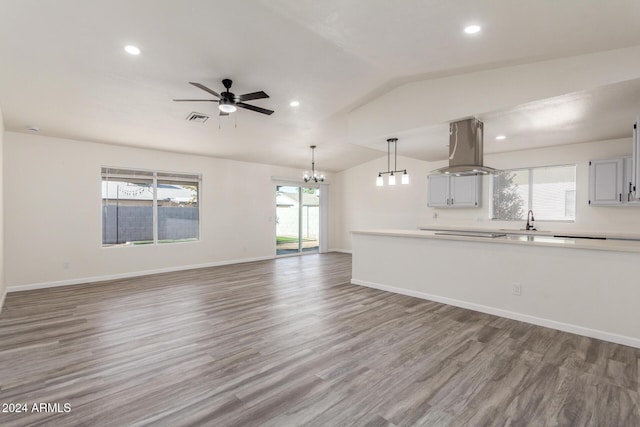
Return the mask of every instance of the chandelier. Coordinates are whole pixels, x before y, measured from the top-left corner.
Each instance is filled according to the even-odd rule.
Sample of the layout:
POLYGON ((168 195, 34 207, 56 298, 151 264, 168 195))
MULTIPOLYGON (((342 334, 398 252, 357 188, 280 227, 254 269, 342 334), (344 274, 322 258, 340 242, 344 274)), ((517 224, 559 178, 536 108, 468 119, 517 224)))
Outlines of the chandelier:
POLYGON ((322 182, 326 179, 322 173, 316 173, 315 168, 315 162, 314 155, 316 146, 315 145, 311 145, 310 147, 312 151, 312 167, 311 174, 307 171, 304 172, 304 174, 303 178, 305 182, 313 181, 314 182, 322 182))

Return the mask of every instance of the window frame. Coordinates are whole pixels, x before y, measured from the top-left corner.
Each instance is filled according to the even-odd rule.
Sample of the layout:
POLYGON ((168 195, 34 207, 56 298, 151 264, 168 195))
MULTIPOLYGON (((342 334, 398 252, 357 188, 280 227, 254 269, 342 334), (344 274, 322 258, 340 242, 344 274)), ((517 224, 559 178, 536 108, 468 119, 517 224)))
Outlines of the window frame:
MULTIPOLYGON (((132 174, 120 173, 114 173, 113 178, 136 179, 148 179, 152 181, 153 196, 152 203, 152 214, 153 242, 145 244, 128 244, 124 243, 118 244, 104 244, 102 237, 100 239, 101 248, 139 247, 148 246, 163 246, 169 244, 197 243, 201 241, 202 226, 201 222, 202 214, 201 208, 202 198, 202 188, 203 184, 202 173, 194 173, 139 168, 106 166, 102 165, 100 175, 100 184, 101 188, 105 178, 105 172, 108 176, 110 170, 133 172, 132 174), (192 240, 179 240, 159 243, 158 239, 158 180, 163 181, 174 181, 183 183, 192 182, 197 186, 196 202, 198 210, 198 237, 192 240)), ((100 204, 101 212, 100 225, 104 227, 103 211, 103 199, 101 194, 100 204)))
MULTIPOLYGON (((500 172, 528 171, 528 175, 529 189, 527 197, 527 205, 524 209, 528 212, 531 208, 533 203, 533 171, 536 169, 542 169, 560 167, 574 167, 574 172, 575 194, 577 197, 577 182, 578 164, 574 163, 568 163, 566 164, 559 164, 535 166, 523 167, 507 169, 501 169, 500 172)), ((523 221, 527 218, 515 220, 494 218, 493 211, 494 183, 494 176, 491 176, 490 182, 489 219, 491 221, 511 222, 518 221, 523 221)), ((570 220, 562 219, 563 220, 553 219, 536 219, 536 222, 575 223, 577 211, 577 199, 574 199, 574 219, 570 220)))

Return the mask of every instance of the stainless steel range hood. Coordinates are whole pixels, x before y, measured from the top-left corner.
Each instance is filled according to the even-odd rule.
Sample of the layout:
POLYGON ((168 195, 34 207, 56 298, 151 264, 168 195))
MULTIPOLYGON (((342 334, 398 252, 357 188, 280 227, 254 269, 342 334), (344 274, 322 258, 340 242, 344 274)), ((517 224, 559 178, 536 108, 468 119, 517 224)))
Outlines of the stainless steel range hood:
POLYGON ((432 171, 436 173, 459 175, 493 174, 500 171, 493 168, 489 167, 483 165, 483 123, 474 118, 450 123, 449 160, 449 166, 432 171))

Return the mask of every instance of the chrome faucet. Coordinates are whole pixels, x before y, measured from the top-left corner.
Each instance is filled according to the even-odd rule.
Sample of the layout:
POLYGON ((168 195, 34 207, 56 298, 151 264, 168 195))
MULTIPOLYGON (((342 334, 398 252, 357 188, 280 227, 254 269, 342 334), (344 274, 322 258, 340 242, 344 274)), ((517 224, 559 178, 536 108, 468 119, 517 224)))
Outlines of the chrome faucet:
POLYGON ((527 218, 526 229, 527 231, 532 230, 536 230, 536 229, 533 223, 535 221, 532 210, 529 210, 527 214, 527 218))

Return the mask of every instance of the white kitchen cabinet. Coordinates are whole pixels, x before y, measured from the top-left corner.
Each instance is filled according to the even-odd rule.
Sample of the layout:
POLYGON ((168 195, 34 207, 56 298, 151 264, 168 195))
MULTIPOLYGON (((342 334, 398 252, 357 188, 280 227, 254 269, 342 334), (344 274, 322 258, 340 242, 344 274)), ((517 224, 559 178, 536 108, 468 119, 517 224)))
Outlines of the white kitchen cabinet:
POLYGON ((450 198, 449 193, 449 176, 445 175, 428 175, 428 207, 449 207, 449 202, 450 198))
POLYGON ((590 161, 589 205, 617 205, 622 204, 624 169, 624 158, 614 158, 612 159, 602 159, 590 161))
POLYGON ((638 201, 633 198, 633 162, 631 157, 619 157, 621 158, 602 159, 590 161, 589 186, 589 204, 593 206, 603 206, 640 205, 638 201))
POLYGON ((640 116, 639 116, 633 126, 633 155, 630 161, 630 181, 632 189, 631 199, 635 198, 637 202, 640 198, 640 127, 640 116))
POLYGON ((478 207, 478 199, 479 193, 480 177, 476 175, 470 176, 459 176, 461 177, 453 176, 450 180, 450 187, 451 203, 453 207, 478 207))
POLYGON ((468 176, 428 175, 428 206, 436 208, 475 208, 480 206, 481 177, 476 175, 468 176))
POLYGON ((623 183, 623 202, 626 202, 626 204, 640 206, 640 199, 636 199, 636 186, 634 183, 634 173, 635 175, 633 157, 624 157, 624 169, 625 177, 623 183))

